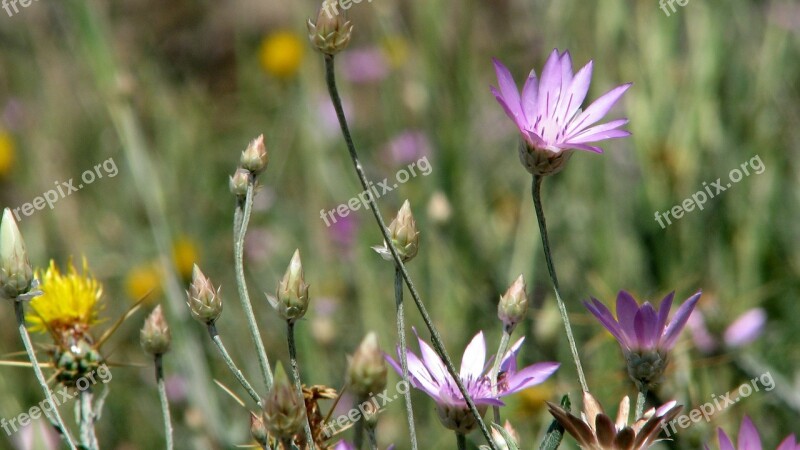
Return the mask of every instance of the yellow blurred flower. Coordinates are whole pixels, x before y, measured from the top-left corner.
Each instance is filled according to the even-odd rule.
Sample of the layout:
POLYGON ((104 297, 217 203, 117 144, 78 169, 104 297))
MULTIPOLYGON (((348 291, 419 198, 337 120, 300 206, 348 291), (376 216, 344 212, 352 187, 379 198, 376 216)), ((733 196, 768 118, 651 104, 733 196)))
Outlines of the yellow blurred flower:
POLYGON ((15 149, 14 142, 10 134, 0 129, 0 178, 8 176, 13 168, 15 160, 15 149))
POLYGON ((65 274, 61 273, 52 259, 46 271, 37 270, 37 277, 41 283, 40 287, 44 294, 33 299, 30 304, 32 310, 26 315, 31 331, 42 332, 52 331, 56 333, 70 331, 84 332, 90 327, 98 322, 99 311, 104 307, 100 301, 102 293, 102 286, 90 273, 84 257, 82 268, 82 273, 78 273, 70 260, 65 274))
POLYGON ((291 78, 296 74, 301 64, 305 51, 305 41, 298 35, 289 31, 279 31, 270 34, 262 40, 259 51, 260 62, 263 70, 269 74, 279 78, 291 78))
POLYGON ((160 266, 154 263, 148 263, 146 264, 137 266, 131 269, 126 276, 125 281, 125 286, 126 292, 130 299, 134 301, 138 301, 149 294, 148 298, 148 302, 157 297, 161 290, 161 282, 162 276, 160 266))
POLYGON ((408 59, 409 53, 409 46, 407 41, 403 38, 399 36, 389 36, 382 40, 381 47, 389 63, 392 68, 398 68, 405 64, 408 59))
POLYGON ((194 241, 188 237, 184 236, 180 236, 173 244, 172 255, 174 265, 176 270, 181 277, 186 280, 191 279, 194 264, 199 261, 199 253, 198 248, 194 241))
POLYGON ((546 407, 545 401, 552 401, 557 394, 554 383, 547 382, 521 391, 517 396, 520 401, 517 407, 519 414, 532 415, 536 415, 546 407))

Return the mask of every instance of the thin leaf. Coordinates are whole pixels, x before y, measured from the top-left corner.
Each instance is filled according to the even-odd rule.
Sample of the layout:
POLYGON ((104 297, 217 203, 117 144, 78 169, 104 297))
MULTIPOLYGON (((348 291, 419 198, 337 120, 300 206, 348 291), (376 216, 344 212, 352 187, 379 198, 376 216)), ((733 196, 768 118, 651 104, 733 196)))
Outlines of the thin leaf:
MULTIPOLYGON (((563 437, 564 433, 564 429, 557 420, 553 420, 546 433, 545 437, 540 445, 539 450, 554 450, 558 448, 563 437)), ((561 401, 561 405, 566 411, 570 411, 571 403, 568 395, 564 395, 561 401)))

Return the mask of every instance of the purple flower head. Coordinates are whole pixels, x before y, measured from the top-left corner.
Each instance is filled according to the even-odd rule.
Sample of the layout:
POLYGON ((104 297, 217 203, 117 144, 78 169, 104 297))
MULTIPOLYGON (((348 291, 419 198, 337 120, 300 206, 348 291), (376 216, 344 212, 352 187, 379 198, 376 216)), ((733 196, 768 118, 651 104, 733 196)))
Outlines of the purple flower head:
MULTIPOLYGON (((731 440, 721 428, 718 430, 719 446, 719 450, 762 450, 762 445, 758 431, 749 417, 745 416, 742 421, 738 436, 738 446, 733 445, 731 440)), ((795 435, 788 435, 779 445, 776 450, 800 450, 800 443, 796 440, 795 435)), ((710 450, 710 446, 706 445, 706 450, 710 450)))
MULTIPOLYGON (((746 345, 754 341, 763 333, 767 318, 766 312, 761 308, 753 308, 740 315, 725 329, 722 340, 726 348, 733 349, 746 345)), ((690 330, 694 344, 699 350, 705 353, 712 353, 720 347, 719 337, 711 333, 706 326, 704 315, 698 310, 691 315, 687 324, 690 330)))
MULTIPOLYGON (((486 360, 486 344, 482 330, 474 337, 465 350, 462 360, 459 376, 466 389, 481 413, 484 413, 489 405, 501 406, 505 405, 499 398, 512 394, 541 383, 556 371, 560 364, 553 362, 539 363, 517 370, 516 357, 525 338, 519 339, 504 356, 501 363, 496 394, 493 394, 488 369, 489 364, 486 360)), ((445 365, 434 350, 418 336, 421 358, 411 352, 407 352, 409 375, 411 385, 427 394, 437 403, 437 411, 445 427, 466 434, 477 426, 454 380, 447 370, 445 365)), ((397 373, 402 375, 401 365, 386 354, 387 360, 397 373)))
POLYGON ((389 160, 394 164, 408 164, 422 158, 429 156, 432 152, 432 144, 424 132, 416 130, 407 130, 393 137, 385 146, 384 152, 387 154, 389 160))
POLYGON ((535 71, 531 71, 520 93, 510 72, 499 60, 493 59, 499 88, 490 87, 492 92, 508 116, 514 121, 522 136, 525 145, 520 148, 520 157, 527 170, 536 175, 546 175, 560 171, 573 149, 603 153, 601 148, 589 144, 607 139, 630 136, 630 132, 618 129, 627 123, 628 119, 619 119, 596 125, 632 84, 620 85, 601 96, 584 110, 579 109, 587 96, 592 74, 593 62, 591 61, 573 75, 572 61, 569 52, 559 53, 558 49, 554 49, 544 66, 541 79, 537 78, 535 71))
POLYGON ((390 71, 389 62, 381 49, 377 47, 366 47, 368 48, 353 49, 341 54, 343 71, 344 76, 350 81, 354 83, 373 83, 378 82, 386 78, 390 71))
POLYGON ((595 298, 590 302, 583 302, 586 307, 617 340, 620 344, 627 360, 629 374, 635 381, 650 384, 657 381, 666 366, 669 351, 673 348, 681 331, 685 326, 701 295, 700 290, 689 298, 678 310, 672 320, 668 322, 668 317, 675 292, 670 293, 662 300, 658 312, 648 301, 641 305, 626 291, 618 292, 616 308, 617 318, 615 318, 605 305, 595 298))

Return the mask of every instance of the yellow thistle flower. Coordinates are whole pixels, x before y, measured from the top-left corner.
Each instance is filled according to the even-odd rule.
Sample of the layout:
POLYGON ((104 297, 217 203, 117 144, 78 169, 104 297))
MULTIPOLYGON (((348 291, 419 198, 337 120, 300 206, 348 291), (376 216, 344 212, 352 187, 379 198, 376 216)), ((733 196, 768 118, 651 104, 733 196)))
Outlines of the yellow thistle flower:
POLYGON ((37 277, 41 283, 40 287, 44 294, 33 299, 30 304, 32 310, 26 315, 31 331, 42 332, 52 331, 57 332, 73 330, 84 331, 99 321, 99 312, 103 306, 100 301, 102 293, 102 286, 89 272, 87 263, 84 257, 83 262, 82 273, 78 273, 70 260, 66 273, 62 274, 52 259, 46 271, 37 270, 37 277))
POLYGON ((14 142, 11 135, 4 131, 0 130, 0 178, 8 176, 13 168, 16 156, 14 142))
POLYGON ((296 74, 301 64, 305 50, 305 42, 295 33, 288 31, 279 31, 266 36, 261 43, 259 53, 260 62, 262 67, 265 72, 278 78, 291 78, 296 74))
POLYGON ((161 290, 161 283, 162 275, 160 266, 155 263, 148 263, 146 264, 137 266, 131 269, 126 276, 125 281, 125 287, 127 294, 131 300, 138 301, 150 293, 147 303, 151 303, 157 297, 161 290))
POLYGON ((174 243, 172 249, 172 254, 174 266, 179 275, 184 279, 187 280, 191 279, 194 265, 199 262, 199 252, 196 244, 191 238, 184 236, 180 236, 174 243))

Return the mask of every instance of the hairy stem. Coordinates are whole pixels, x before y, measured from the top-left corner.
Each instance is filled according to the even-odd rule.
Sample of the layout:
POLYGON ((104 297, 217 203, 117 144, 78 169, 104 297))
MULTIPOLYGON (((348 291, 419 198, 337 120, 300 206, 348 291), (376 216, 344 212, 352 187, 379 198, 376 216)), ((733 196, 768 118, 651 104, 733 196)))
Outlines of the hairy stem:
POLYGON ((644 411, 648 389, 647 385, 643 383, 636 383, 639 384, 639 391, 637 397, 636 410, 634 420, 637 420, 642 417, 644 411))
MULTIPOLYGON (((509 347, 511 332, 504 327, 502 338, 490 372, 490 377, 493 397, 497 395, 497 381, 502 360, 509 347)), ((500 410, 499 406, 493 406, 494 423, 501 424, 500 410)))
MULTIPOLYGON (((395 275, 395 290, 396 308, 397 330, 400 347, 400 359, 402 371, 402 377, 404 382, 410 386, 407 356, 407 347, 403 297, 403 282, 402 275, 399 268, 396 268, 395 275)), ((406 413, 410 436, 412 450, 417 450, 417 443, 412 401, 411 398, 410 389, 406 389, 403 394, 406 408, 406 413)))
POLYGON ((20 335, 37 379, 46 399, 52 407, 52 411, 48 414, 54 427, 71 449, 75 450, 76 446, 57 408, 58 403, 54 399, 52 392, 48 386, 38 361, 25 324, 24 313, 24 304, 19 300, 14 300, 15 314, 20 335))
POLYGON ((244 249, 244 242, 252 208, 255 183, 254 177, 250 173, 247 192, 243 205, 241 200, 237 200, 237 207, 234 216, 234 252, 236 279, 239 296, 247 321, 250 334, 256 348, 256 352, 267 392, 271 390, 273 382, 273 378, 268 359, 259 328, 256 321, 245 280, 243 259, 244 249))
MULTIPOLYGON (((491 434, 475 404, 462 382, 427 311, 412 281, 408 272, 391 239, 385 222, 372 196, 367 196, 367 202, 378 225, 385 242, 390 251, 396 266, 400 271, 423 320, 431 335, 431 340, 435 350, 443 361, 468 406, 488 444, 492 450, 498 450, 491 438, 491 434)), ((335 80, 334 59, 333 55, 325 55, 326 75, 326 80, 330 96, 336 112, 349 153, 359 180, 364 191, 369 191, 369 184, 357 154, 344 113, 335 80)))
POLYGON ((209 323, 207 326, 209 334, 212 340, 216 345, 227 366, 231 372, 255 402, 261 407, 263 406, 259 396, 232 359, 226 349, 219 335, 214 323, 209 323))
POLYGON ((173 450, 173 431, 169 406, 169 401, 167 396, 163 370, 163 355, 159 354, 154 356, 155 364, 155 371, 162 411, 162 414, 165 428, 166 444, 167 450, 173 450))
MULTIPOLYGON (((304 394, 303 393, 301 379, 296 354, 296 345, 294 335, 294 322, 290 321, 287 321, 288 327, 287 333, 288 337, 288 343, 290 360, 295 389, 300 401, 305 404, 304 394)), ((306 418, 304 422, 304 428, 307 445, 310 450, 314 450, 315 449, 313 437, 306 408, 304 407, 304 414, 306 418)))
POLYGON ((95 414, 93 410, 93 395, 91 388, 80 391, 79 398, 79 415, 78 419, 79 423, 81 445, 89 450, 96 450, 99 448, 95 430, 95 414))
POLYGON ((548 270, 550 278, 554 288, 558 307, 562 320, 564 324, 570 348, 576 367, 581 387, 584 392, 589 392, 588 386, 585 377, 570 323, 566 307, 561 297, 556 272, 552 260, 552 255, 550 249, 545 218, 542 206, 540 189, 543 180, 542 176, 534 175, 532 183, 532 195, 535 208, 548 270))

